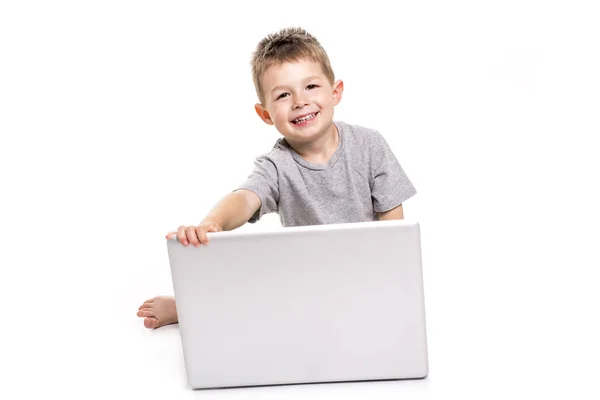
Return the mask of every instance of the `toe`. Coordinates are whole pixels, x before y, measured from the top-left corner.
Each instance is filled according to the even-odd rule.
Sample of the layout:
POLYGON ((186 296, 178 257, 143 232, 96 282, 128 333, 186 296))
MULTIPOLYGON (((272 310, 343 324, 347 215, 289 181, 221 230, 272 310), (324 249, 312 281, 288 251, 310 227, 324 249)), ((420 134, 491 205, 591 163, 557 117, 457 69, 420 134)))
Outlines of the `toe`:
POLYGON ((140 317, 155 317, 155 313, 150 310, 140 310, 137 312, 137 316, 140 317))
POLYGON ((154 317, 146 317, 144 321, 144 325, 145 327, 150 329, 157 328, 159 324, 159 320, 154 317))
POLYGON ((151 307, 153 303, 154 303, 157 298, 158 297, 154 297, 154 298, 149 299, 144 302, 138 309, 146 308, 151 307))

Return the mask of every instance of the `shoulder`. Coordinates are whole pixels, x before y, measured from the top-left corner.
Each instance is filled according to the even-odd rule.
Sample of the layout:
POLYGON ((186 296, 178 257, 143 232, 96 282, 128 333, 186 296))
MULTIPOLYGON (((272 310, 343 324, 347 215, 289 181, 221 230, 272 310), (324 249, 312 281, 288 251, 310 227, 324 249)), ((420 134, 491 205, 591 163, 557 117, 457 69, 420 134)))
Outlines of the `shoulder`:
POLYGON ((351 124, 341 121, 336 121, 335 124, 344 136, 344 140, 351 145, 359 147, 363 149, 380 147, 385 140, 378 130, 360 125, 351 124))
POLYGON ((285 139, 281 138, 276 141, 270 151, 267 152, 260 155, 256 158, 255 164, 262 163, 270 164, 276 168, 284 167, 289 164, 293 164, 293 158, 290 151, 290 148, 285 139))

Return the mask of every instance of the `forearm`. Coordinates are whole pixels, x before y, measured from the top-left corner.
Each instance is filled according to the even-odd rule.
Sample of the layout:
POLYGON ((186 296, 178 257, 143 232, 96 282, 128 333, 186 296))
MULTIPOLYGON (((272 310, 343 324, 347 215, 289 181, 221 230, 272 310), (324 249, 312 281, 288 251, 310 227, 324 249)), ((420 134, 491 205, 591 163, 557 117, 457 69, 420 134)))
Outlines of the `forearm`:
POLYGON ((214 222, 220 225, 223 230, 227 231, 235 229, 243 225, 250 219, 257 209, 256 204, 251 204, 247 196, 238 191, 230 193, 220 200, 203 220, 202 223, 209 222, 214 222))

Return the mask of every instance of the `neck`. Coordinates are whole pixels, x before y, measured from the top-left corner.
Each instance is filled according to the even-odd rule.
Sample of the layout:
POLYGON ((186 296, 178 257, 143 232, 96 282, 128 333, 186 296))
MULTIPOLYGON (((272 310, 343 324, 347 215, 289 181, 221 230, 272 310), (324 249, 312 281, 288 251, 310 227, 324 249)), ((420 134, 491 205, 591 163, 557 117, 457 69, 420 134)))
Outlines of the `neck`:
POLYGON ((315 140, 309 143, 288 143, 305 161, 317 164, 327 164, 337 149, 339 141, 338 131, 336 126, 332 123, 325 133, 315 140))

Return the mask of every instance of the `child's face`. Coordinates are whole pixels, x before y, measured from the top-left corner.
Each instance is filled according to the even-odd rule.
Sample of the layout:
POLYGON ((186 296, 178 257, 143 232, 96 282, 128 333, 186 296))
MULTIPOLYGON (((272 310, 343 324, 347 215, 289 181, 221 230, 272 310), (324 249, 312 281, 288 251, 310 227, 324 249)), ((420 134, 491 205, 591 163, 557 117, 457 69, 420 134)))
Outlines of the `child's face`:
POLYGON ((311 61, 303 60, 295 62, 288 62, 270 67, 264 74, 262 79, 265 104, 256 104, 256 111, 264 122, 275 126, 278 131, 292 144, 305 144, 320 138, 333 128, 333 122, 334 106, 338 104, 341 99, 343 88, 343 81, 336 81, 332 86, 318 64, 311 61))

